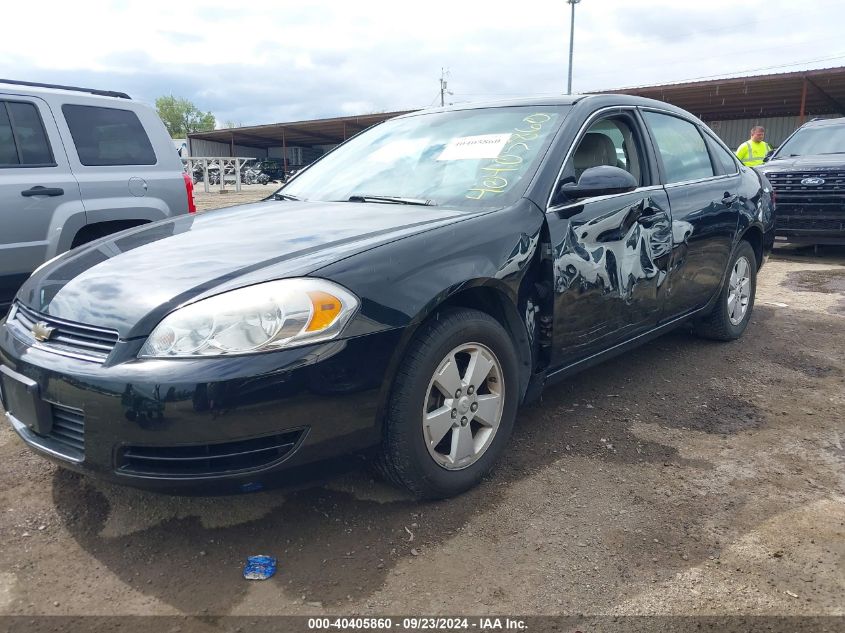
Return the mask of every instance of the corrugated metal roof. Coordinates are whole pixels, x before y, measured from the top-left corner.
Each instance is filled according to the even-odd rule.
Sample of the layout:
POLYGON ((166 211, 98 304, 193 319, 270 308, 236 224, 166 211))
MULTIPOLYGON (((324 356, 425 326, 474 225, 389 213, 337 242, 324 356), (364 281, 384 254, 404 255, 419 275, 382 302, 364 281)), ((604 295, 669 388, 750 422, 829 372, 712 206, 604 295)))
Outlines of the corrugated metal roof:
MULTIPOLYGON (((608 90, 602 92, 643 96, 667 102, 687 110, 707 121, 722 121, 768 117, 797 116, 801 113, 802 93, 804 97, 804 113, 807 117, 831 114, 845 114, 845 66, 824 69, 697 81, 661 85, 608 90)), ((252 126, 190 134, 190 138, 266 149, 283 145, 308 147, 337 144, 372 125, 410 111, 392 112, 252 126)), ((557 99, 571 99, 563 96, 557 99)))
POLYGON ((791 116, 801 114, 802 93, 804 95, 804 115, 845 114, 845 67, 707 80, 651 86, 618 89, 605 91, 611 93, 637 95, 664 101, 685 109, 705 120, 724 120, 759 117, 791 116))
POLYGON ((284 145, 293 146, 310 146, 330 144, 337 144, 372 125, 387 119, 407 113, 408 111, 393 112, 272 124, 225 129, 189 134, 190 138, 231 144, 265 148, 284 145))

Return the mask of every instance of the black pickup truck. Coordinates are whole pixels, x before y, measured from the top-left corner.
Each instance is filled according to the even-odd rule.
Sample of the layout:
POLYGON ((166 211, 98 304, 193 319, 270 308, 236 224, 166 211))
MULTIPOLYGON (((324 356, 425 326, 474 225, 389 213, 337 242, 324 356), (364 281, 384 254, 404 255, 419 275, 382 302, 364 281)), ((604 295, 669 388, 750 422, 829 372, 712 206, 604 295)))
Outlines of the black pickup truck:
POLYGON ((769 180, 777 195, 776 240, 782 242, 813 244, 845 244, 845 116, 833 119, 811 121, 800 127, 758 168, 769 180))

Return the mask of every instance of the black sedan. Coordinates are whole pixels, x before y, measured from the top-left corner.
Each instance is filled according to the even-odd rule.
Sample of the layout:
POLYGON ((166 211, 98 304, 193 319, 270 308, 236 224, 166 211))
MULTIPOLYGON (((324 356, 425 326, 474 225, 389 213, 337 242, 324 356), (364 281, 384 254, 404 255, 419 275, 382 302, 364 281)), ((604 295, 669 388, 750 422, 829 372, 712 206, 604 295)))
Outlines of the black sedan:
POLYGON ((476 484, 504 452, 520 404, 538 396, 543 386, 688 322, 705 337, 729 341, 744 333, 754 305, 756 276, 772 247, 774 210, 767 180, 742 165, 699 119, 665 103, 619 95, 590 95, 450 108, 414 113, 385 122, 348 141, 299 174, 267 201, 134 228, 67 253, 39 268, 22 288, 0 332, 0 384, 7 419, 27 445, 65 466, 131 485, 176 489, 207 482, 217 491, 256 489, 284 471, 343 454, 369 454, 389 478, 423 498, 455 495, 476 484))

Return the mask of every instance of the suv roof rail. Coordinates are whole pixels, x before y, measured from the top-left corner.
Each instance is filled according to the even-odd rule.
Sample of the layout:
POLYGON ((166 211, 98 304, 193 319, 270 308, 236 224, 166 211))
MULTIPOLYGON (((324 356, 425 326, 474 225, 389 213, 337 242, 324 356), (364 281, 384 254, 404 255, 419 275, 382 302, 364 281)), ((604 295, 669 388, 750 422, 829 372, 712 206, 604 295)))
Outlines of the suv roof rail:
POLYGON ((114 97, 118 98, 131 99, 128 94, 121 92, 96 89, 72 86, 44 83, 4 79, 0 78, 0 84, 7 84, 34 87, 38 87, 65 90, 83 92, 103 96, 114 97))

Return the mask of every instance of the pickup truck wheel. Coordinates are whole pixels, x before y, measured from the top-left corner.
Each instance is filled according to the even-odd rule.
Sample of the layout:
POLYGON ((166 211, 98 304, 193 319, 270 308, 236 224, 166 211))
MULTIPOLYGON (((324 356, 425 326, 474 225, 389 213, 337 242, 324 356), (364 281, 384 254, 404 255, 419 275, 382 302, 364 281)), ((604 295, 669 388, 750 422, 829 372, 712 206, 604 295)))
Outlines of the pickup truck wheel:
POLYGON ((419 498, 445 498, 461 493, 477 484, 493 465, 504 449, 513 427, 518 401, 518 375, 516 354, 510 336, 495 319, 479 311, 463 309, 445 312, 424 325, 410 346, 397 374, 389 404, 379 468, 390 480, 408 489, 419 498))
POLYGON ((754 304, 756 291, 756 257, 750 244, 743 240, 738 246, 730 262, 727 279, 716 303, 709 314, 695 322, 695 330, 698 335, 707 338, 726 341, 738 339, 743 333, 750 319, 754 304))

